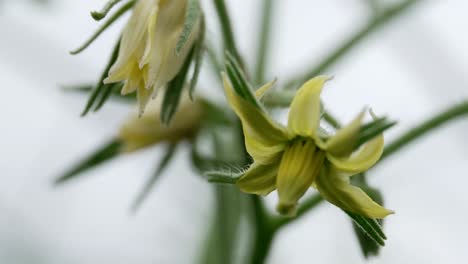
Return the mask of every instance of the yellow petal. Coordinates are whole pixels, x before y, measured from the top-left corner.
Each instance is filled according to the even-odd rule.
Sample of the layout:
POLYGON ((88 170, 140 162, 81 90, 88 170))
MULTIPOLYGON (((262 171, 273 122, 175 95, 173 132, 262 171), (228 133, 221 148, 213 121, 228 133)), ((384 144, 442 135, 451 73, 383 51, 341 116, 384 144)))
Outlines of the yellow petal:
POLYGON ((270 164, 275 162, 279 162, 282 153, 287 143, 275 144, 271 145, 265 144, 261 142, 254 137, 251 136, 251 133, 246 132, 244 127, 245 144, 247 152, 252 156, 257 163, 264 164, 270 164))
POLYGON ((276 79, 274 79, 274 80, 266 84, 259 88, 255 91, 255 97, 259 100, 263 97, 268 90, 273 87, 276 82, 276 79))
POLYGON ((146 107, 151 97, 152 91, 154 90, 150 89, 147 89, 142 86, 138 86, 137 91, 137 99, 139 107, 139 116, 141 116, 143 114, 146 107))
POLYGON ((360 132, 362 121, 365 115, 365 110, 363 110, 350 124, 343 128, 337 131, 337 133, 330 139, 326 142, 325 146, 325 150, 333 155, 338 157, 347 156, 354 150, 360 132))
POLYGON ((246 172, 236 183, 236 184, 243 192, 260 195, 267 195, 276 188, 276 177, 278 170, 278 164, 263 165, 258 163, 253 163, 250 167, 246 172))
POLYGON ((382 134, 369 141, 359 148, 356 152, 352 153, 350 157, 337 157, 332 154, 327 152, 327 159, 337 168, 343 171, 355 174, 366 171, 374 165, 380 158, 383 152, 384 146, 384 138, 382 134))
POLYGON ((114 72, 121 72, 121 69, 126 67, 129 63, 135 59, 135 56, 139 56, 139 53, 143 53, 145 46, 145 37, 147 33, 148 26, 152 19, 153 14, 158 7, 159 1, 137 1, 130 18, 124 29, 121 40, 118 58, 110 70, 110 76, 114 75, 114 72))
POLYGON ((127 152, 131 152, 163 142, 167 142, 176 143, 180 141, 193 136, 198 129, 203 116, 203 103, 199 98, 195 97, 193 102, 189 97, 187 92, 183 92, 178 109, 169 125, 163 124, 160 119, 160 111, 163 98, 159 97, 158 99, 149 102, 147 109, 140 117, 137 112, 132 114, 121 126, 118 137, 123 143, 123 151, 127 152))
POLYGON ((361 189, 350 184, 349 179, 349 174, 339 172, 334 168, 324 168, 315 181, 315 185, 323 197, 331 203, 344 210, 359 214, 366 217, 381 219, 393 213, 393 212, 381 206, 375 202, 361 189))
POLYGON ((284 148, 287 142, 290 138, 285 128, 273 120, 263 111, 245 100, 235 93, 230 82, 225 74, 223 74, 224 87, 227 99, 231 107, 241 120, 245 136, 246 149, 255 161, 264 164, 270 163, 273 159, 274 161, 284 148))
POLYGON ((318 174, 322 165, 324 158, 324 153, 317 148, 312 140, 298 140, 287 147, 282 157, 278 173, 277 182, 277 186, 279 198, 279 202, 277 206, 277 211, 282 214, 291 216, 295 215, 295 209, 298 201, 304 194, 314 181, 318 174))
POLYGON ((319 126, 321 106, 320 105, 320 95, 324 84, 329 78, 325 76, 318 76, 306 82, 297 92, 291 104, 291 107, 289 111, 288 124, 289 130, 298 135, 311 137, 315 137, 315 133, 319 126))

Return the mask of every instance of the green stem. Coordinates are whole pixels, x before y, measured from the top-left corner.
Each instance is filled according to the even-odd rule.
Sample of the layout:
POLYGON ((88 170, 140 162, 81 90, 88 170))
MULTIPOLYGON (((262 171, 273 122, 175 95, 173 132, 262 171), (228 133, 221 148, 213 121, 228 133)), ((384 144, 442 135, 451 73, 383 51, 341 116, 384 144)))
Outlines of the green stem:
POLYGON ((379 163, 383 160, 387 158, 399 150, 408 145, 417 139, 425 135, 429 132, 435 129, 440 127, 449 122, 464 115, 468 114, 468 100, 465 101, 456 105, 451 107, 445 111, 431 118, 417 126, 405 133, 397 139, 386 146, 386 147, 379 163))
POLYGON ((265 68, 267 60, 267 56, 270 46, 270 40, 272 21, 274 6, 276 0, 263 0, 263 6, 261 10, 262 13, 261 18, 261 26, 259 34, 259 38, 257 50, 257 54, 255 74, 255 84, 262 84, 265 80, 265 68))
POLYGON ((232 28, 230 19, 224 0, 213 0, 218 17, 220 21, 222 31, 223 39, 225 47, 236 59, 238 61, 243 65, 243 62, 237 48, 232 28))
POLYGON ((325 111, 322 116, 325 121, 330 124, 333 128, 338 129, 341 127, 340 122, 331 114, 327 111, 325 111))
POLYGON ((293 87, 297 83, 302 83, 311 78, 322 73, 336 62, 365 39, 372 33, 381 28, 389 22, 393 20, 410 8, 415 3, 421 2, 421 0, 408 0, 388 8, 375 17, 370 22, 348 39, 336 49, 322 59, 318 64, 311 67, 312 71, 303 73, 287 82, 286 87, 293 87))
POLYGON ((254 212, 253 218, 255 229, 255 235, 253 252, 252 258, 250 264, 264 264, 265 262, 272 244, 275 233, 275 231, 272 227, 269 217, 263 205, 260 197, 256 195, 251 195, 250 198, 251 198, 254 212))

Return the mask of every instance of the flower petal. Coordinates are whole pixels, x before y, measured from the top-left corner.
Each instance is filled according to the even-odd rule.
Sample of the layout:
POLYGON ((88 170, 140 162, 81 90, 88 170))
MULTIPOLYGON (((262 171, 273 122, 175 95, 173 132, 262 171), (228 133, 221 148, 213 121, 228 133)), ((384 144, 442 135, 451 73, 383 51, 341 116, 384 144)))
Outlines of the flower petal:
POLYGON ((380 158, 383 152, 384 146, 384 138, 382 134, 372 139, 366 143, 359 149, 348 157, 337 157, 332 154, 327 152, 327 159, 337 168, 343 171, 355 174, 366 171, 374 165, 380 158))
POLYGON ((339 130, 337 132, 334 136, 327 141, 324 147, 326 151, 338 157, 350 155, 353 151, 356 145, 356 142, 359 136, 360 131, 363 118, 364 118, 366 110, 363 110, 350 124, 339 130))
POLYGON ((258 163, 253 163, 243 176, 235 183, 240 189, 242 191, 248 193, 260 195, 266 195, 273 191, 276 187, 276 177, 278 170, 278 164, 263 165, 258 163))
POLYGON ((312 140, 299 140, 288 146, 283 155, 278 172, 277 183, 279 202, 277 206, 277 211, 282 214, 291 216, 295 215, 295 211, 297 202, 304 194, 314 181, 320 171, 324 158, 324 153, 318 148, 312 140))
POLYGON ((321 108, 320 104, 320 95, 325 82, 330 79, 329 77, 323 76, 318 76, 306 82, 297 92, 291 104, 290 111, 289 109, 288 126, 289 130, 298 135, 311 137, 315 137, 315 133, 319 126, 321 108))
POLYGON ((359 214, 366 217, 381 219, 393 213, 393 212, 381 206, 375 202, 361 189, 350 184, 349 177, 350 175, 345 173, 341 173, 334 168, 324 168, 315 182, 315 185, 323 197, 331 203, 344 210, 359 214))
POLYGON ((264 164, 270 163, 277 158, 285 147, 290 137, 288 134, 286 129, 272 119, 263 111, 245 100, 235 93, 230 82, 225 74, 223 74, 224 87, 227 99, 231 107, 241 120, 245 136, 246 149, 256 162, 264 164))
POLYGON ((121 71, 121 68, 125 68, 127 64, 131 63, 135 58, 135 56, 140 56, 144 52, 145 46, 144 38, 146 37, 149 24, 151 23, 152 18, 157 11, 158 10, 159 0, 155 1, 137 1, 130 18, 125 27, 122 37, 120 46, 119 55, 117 60, 110 70, 109 77, 121 71))

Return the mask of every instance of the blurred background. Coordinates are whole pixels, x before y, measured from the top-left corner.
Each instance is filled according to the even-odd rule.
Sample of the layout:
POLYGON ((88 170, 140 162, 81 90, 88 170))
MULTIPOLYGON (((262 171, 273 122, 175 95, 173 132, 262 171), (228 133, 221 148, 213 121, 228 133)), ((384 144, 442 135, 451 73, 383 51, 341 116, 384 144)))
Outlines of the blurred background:
MULTIPOLYGON (((120 20, 86 51, 77 56, 68 55, 68 51, 78 46, 93 32, 98 24, 89 17, 89 11, 101 8, 105 1, 79 0, 32 1, 2 0, 0 4, 0 81, 2 88, 0 119, 0 263, 68 263, 193 263, 203 243, 213 204, 211 187, 192 172, 185 152, 180 152, 141 209, 133 216, 128 208, 162 154, 160 146, 118 158, 59 188, 53 188, 51 181, 68 166, 114 135, 130 109, 127 105, 110 102, 98 113, 79 118, 86 99, 84 95, 63 93, 59 86, 97 81, 126 18, 120 20)), ((466 32, 468 2, 459 0, 441 1, 423 1, 365 40, 325 73, 336 76, 324 92, 324 102, 341 120, 348 121, 365 105, 370 105, 379 114, 386 114, 399 121, 399 125, 387 134, 390 139, 426 118, 467 97, 468 36, 466 32)), ((387 246, 382 249, 380 257, 370 259, 367 263, 455 263, 468 258, 468 195, 466 191, 468 162, 467 119, 452 123, 395 155, 369 174, 369 182, 383 190, 387 207, 397 212, 386 220, 387 246)), ((291 0, 278 2, 273 21, 272 51, 268 65, 268 78, 277 77, 281 84, 290 76, 305 71, 367 22, 372 11, 364 0, 291 0)), ((364 263, 349 221, 342 213, 331 205, 325 203, 281 232, 275 242, 268 263, 364 263)), ((228 1, 240 50, 251 66, 255 50, 261 0, 228 1)), ((204 0, 208 24, 208 35, 212 40, 220 36, 211 1, 204 0)), ((199 81, 205 92, 218 89, 214 81, 205 76, 199 81)), ((268 197, 268 202, 274 203, 274 197, 268 197)))

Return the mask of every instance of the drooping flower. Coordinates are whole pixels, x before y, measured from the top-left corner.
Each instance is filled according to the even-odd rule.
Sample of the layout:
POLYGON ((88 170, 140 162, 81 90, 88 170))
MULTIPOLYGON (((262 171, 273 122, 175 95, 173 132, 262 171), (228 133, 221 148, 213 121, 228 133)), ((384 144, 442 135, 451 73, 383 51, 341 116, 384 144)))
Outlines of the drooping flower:
MULTIPOLYGON (((325 135, 319 130, 321 117, 320 94, 325 83, 329 78, 321 76, 312 79, 305 83, 297 92, 290 106, 287 126, 277 123, 261 108, 249 102, 235 92, 228 78, 224 75, 224 86, 227 99, 232 108, 241 120, 244 132, 246 149, 254 161, 244 175, 237 180, 236 184, 243 192, 261 195, 266 195, 275 190, 278 191, 279 201, 277 205, 277 211, 282 214, 289 215, 294 215, 298 201, 311 186, 316 188, 326 200, 344 210, 362 215, 371 218, 383 218, 393 212, 384 208, 375 202, 361 189, 350 184, 350 176, 366 171, 378 161, 383 151, 384 140, 382 134, 378 135, 355 150, 356 142, 365 113, 361 113, 347 126, 339 130, 333 136, 325 135)), ((272 86, 272 82, 259 89, 256 93, 256 99, 272 86)))
POLYGON ((187 0, 138 0, 129 21, 124 30, 121 40, 118 58, 109 71, 109 75, 103 82, 108 83, 126 81, 121 94, 128 94, 136 91, 140 109, 140 114, 142 114, 150 98, 155 97, 159 89, 164 86, 177 75, 198 36, 200 25, 199 21, 191 33, 184 47, 177 55, 176 46, 184 26, 187 4, 187 0))
POLYGON ((203 116, 203 106, 201 100, 196 97, 191 101, 187 92, 182 95, 180 104, 178 109, 169 125, 163 124, 160 119, 161 99, 155 100, 149 103, 147 111, 140 117, 137 113, 133 113, 124 123, 120 129, 119 134, 119 138, 123 144, 123 151, 129 152, 144 148, 162 142, 176 143, 184 139, 191 137, 197 130, 203 116))

